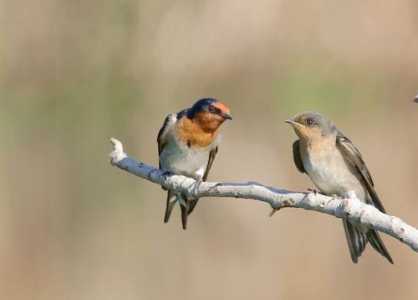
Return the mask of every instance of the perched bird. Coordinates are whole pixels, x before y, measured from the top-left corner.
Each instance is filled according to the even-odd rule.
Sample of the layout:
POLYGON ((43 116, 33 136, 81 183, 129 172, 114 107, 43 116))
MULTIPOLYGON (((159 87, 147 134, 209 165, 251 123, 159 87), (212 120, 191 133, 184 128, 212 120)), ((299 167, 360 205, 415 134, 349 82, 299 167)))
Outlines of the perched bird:
MULTIPOLYGON (((319 113, 307 112, 299 114, 287 121, 293 128, 299 139, 294 142, 293 147, 294 163, 299 171, 308 175, 320 192, 330 196, 336 195, 342 197, 352 190, 361 201, 374 206, 382 212, 386 212, 375 190, 373 180, 359 151, 348 138, 338 130, 334 124, 319 113)), ((343 218, 343 223, 352 261, 356 264, 369 241, 371 246, 393 264, 393 261, 380 236, 375 230, 350 223, 351 222, 343 218)))
POLYGON ((418 95, 416 95, 414 99, 414 101, 418 103, 418 95))
MULTIPOLYGON (((179 112, 170 114, 166 117, 162 127, 159 132, 157 138, 159 158, 159 165, 162 170, 191 177, 197 180, 197 185, 201 182, 207 180, 208 175, 218 151, 219 137, 219 131, 220 127, 224 121, 232 119, 229 108, 224 104, 213 98, 205 98, 197 101, 192 107, 179 112)), ((181 210, 181 216, 183 229, 187 228, 187 218, 196 206, 198 199, 188 199, 183 195, 175 195, 172 191, 168 191, 164 221, 166 224, 168 222, 173 208, 176 202, 179 202, 181 210)))

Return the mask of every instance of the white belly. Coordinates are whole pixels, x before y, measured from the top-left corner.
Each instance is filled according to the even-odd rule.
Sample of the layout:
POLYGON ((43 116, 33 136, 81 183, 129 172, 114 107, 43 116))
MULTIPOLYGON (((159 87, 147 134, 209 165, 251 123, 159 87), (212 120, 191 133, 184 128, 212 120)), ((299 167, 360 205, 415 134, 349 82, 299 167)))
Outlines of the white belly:
POLYGON ((209 146, 204 148, 190 148, 185 145, 180 144, 174 141, 170 141, 165 147, 160 156, 160 160, 161 168, 177 174, 180 174, 198 179, 199 178, 203 177, 209 158, 209 154, 213 146, 209 146))
POLYGON ((364 201, 365 197, 365 191, 362 185, 355 175, 350 171, 343 158, 341 153, 337 148, 333 147, 333 149, 328 149, 328 151, 323 151, 315 154, 305 155, 303 161, 305 170, 318 189, 322 192, 329 195, 334 195, 345 196, 347 192, 354 191, 360 200, 364 201))

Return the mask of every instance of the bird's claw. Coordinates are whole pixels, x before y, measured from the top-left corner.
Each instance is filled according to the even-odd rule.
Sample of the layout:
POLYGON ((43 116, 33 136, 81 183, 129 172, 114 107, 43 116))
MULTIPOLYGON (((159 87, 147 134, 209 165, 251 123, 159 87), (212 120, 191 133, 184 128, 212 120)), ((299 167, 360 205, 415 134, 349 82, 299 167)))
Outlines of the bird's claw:
POLYGON ((164 177, 171 175, 172 175, 172 172, 165 170, 164 169, 161 175, 164 177))
POLYGON ((307 191, 311 193, 314 193, 316 196, 319 192, 317 189, 313 188, 308 188, 307 191))

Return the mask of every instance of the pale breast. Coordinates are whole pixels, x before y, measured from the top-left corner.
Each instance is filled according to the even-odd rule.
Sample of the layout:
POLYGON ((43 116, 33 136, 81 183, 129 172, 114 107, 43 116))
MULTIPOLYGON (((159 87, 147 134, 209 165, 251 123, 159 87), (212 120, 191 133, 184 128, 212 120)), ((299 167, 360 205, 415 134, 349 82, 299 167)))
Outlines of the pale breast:
POLYGON ((206 147, 190 147, 177 138, 172 134, 167 144, 160 155, 160 161, 162 169, 176 173, 196 178, 202 178, 209 159, 209 153, 217 144, 218 138, 206 147))
POLYGON ((302 156, 305 170, 317 188, 322 192, 329 195, 334 195, 345 196, 348 191, 354 191, 359 198, 360 199, 365 200, 365 191, 362 185, 358 179, 350 169, 346 163, 340 151, 334 146, 328 146, 321 147, 321 150, 315 149, 310 149, 307 147, 301 147, 302 156))

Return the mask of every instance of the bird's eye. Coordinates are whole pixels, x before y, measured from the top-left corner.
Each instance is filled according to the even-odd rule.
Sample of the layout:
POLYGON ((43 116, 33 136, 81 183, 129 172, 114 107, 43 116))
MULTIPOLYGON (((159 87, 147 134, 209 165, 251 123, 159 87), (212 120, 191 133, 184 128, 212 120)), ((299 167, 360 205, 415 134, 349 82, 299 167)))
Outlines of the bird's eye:
POLYGON ((221 111, 217 108, 211 105, 208 107, 208 111, 211 113, 215 114, 219 114, 220 112, 221 111))
POLYGON ((311 118, 307 118, 306 120, 306 124, 309 126, 311 126, 315 125, 315 121, 311 118))

